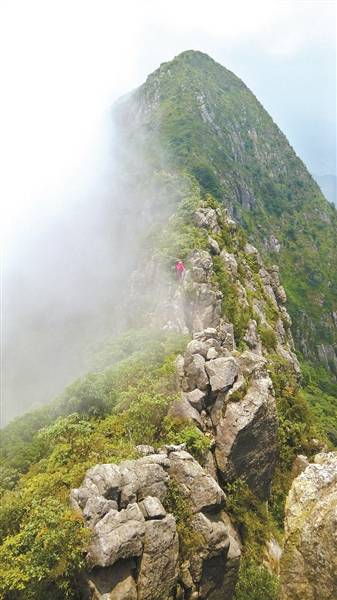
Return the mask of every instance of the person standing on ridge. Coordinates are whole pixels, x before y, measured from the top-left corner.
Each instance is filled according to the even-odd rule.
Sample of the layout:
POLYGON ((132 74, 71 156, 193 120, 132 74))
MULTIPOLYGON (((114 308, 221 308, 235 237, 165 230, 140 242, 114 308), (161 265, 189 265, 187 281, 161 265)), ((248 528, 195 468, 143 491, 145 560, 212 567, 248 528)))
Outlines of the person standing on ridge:
POLYGON ((181 283, 184 279, 186 271, 185 265, 184 265, 183 261, 179 260, 175 262, 177 263, 176 264, 175 267, 177 279, 181 283))

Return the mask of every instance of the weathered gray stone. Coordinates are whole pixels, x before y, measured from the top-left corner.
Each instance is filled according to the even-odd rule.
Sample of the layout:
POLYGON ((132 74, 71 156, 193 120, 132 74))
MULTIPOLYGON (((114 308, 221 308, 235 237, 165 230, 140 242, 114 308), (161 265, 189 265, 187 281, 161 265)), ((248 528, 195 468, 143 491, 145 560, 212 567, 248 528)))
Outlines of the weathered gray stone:
POLYGON ((97 566, 104 567, 111 566, 119 560, 140 556, 143 550, 143 543, 145 531, 145 523, 144 518, 137 504, 131 504, 127 509, 119 511, 112 510, 108 513, 97 523, 93 529, 93 537, 88 550, 87 560, 91 567, 97 566))
POLYGON ((228 253, 225 249, 221 251, 220 256, 223 262, 225 268, 233 280, 237 280, 237 262, 234 256, 234 254, 228 253))
POLYGON ((198 227, 208 229, 215 233, 220 233, 220 228, 218 222, 217 214, 215 210, 211 208, 205 207, 200 207, 195 214, 195 222, 198 227))
POLYGON ((178 555, 179 551, 178 540, 176 529, 176 523, 173 515, 169 515, 163 519, 147 521, 145 527, 144 551, 141 559, 138 580, 138 600, 163 600, 169 597, 176 585, 178 574, 178 555))
POLYGON ((211 254, 215 255, 219 255, 220 254, 220 250, 218 242, 209 236, 208 239, 211 254))
POLYGON ((219 357, 219 353, 214 347, 210 347, 208 351, 206 356, 206 360, 213 360, 219 357))
POLYGON ((90 522, 90 526, 93 526, 111 510, 111 509, 118 510, 118 506, 117 502, 112 500, 108 500, 102 496, 89 496, 83 511, 83 515, 86 520, 90 522))
POLYGON ((203 430, 203 422, 199 413, 190 403, 184 395, 181 398, 174 401, 170 407, 168 414, 171 418, 196 424, 203 430))
POLYGON ((337 453, 320 454, 315 457, 315 463, 310 465, 294 480, 286 502, 285 535, 284 551, 281 560, 281 600, 332 600, 336 599, 337 581, 337 555, 336 550, 337 528, 337 453))
POLYGON ((166 512, 162 504, 159 499, 155 497, 147 496, 139 503, 139 507, 146 520, 151 519, 160 519, 166 517, 166 512))
POLYGON ((206 473, 198 463, 184 450, 179 452, 174 452, 170 454, 170 461, 171 465, 169 471, 170 477, 174 479, 178 484, 182 492, 190 501, 193 512, 218 510, 224 504, 225 495, 216 481, 206 473))
POLYGON ((121 492, 119 502, 120 508, 127 507, 129 503, 141 500, 147 496, 156 496, 162 501, 165 497, 167 491, 166 484, 168 480, 168 476, 165 470, 169 464, 168 458, 162 454, 155 454, 142 458, 137 461, 124 461, 119 467, 121 475, 121 492))
POLYGON ((192 391, 185 394, 186 398, 193 408, 197 409, 200 413, 204 406, 204 402, 206 395, 205 391, 202 391, 196 388, 196 389, 192 391))
POLYGON ((194 354, 199 354, 205 358, 207 353, 208 348, 207 347, 204 343, 196 339, 193 339, 187 346, 186 351, 193 355, 194 354))
POLYGON ((216 359, 206 362, 205 368, 210 379, 210 383, 212 391, 220 391, 228 389, 232 386, 235 380, 238 375, 238 364, 236 360, 232 357, 225 358, 221 357, 216 359))
POLYGON ((148 445, 141 444, 136 446, 136 449, 139 454, 143 456, 147 456, 155 453, 155 449, 152 446, 148 445))
POLYGON ((217 466, 225 480, 232 480, 237 477, 243 477, 256 495, 265 500, 268 496, 271 482, 274 471, 277 455, 277 433, 278 423, 276 412, 275 400, 272 391, 272 385, 269 376, 258 375, 251 383, 244 398, 238 402, 229 402, 226 407, 224 416, 220 420, 216 428, 216 443, 215 454, 217 466))
POLYGON ((106 568, 96 568, 90 575, 88 582, 88 590, 82 594, 84 600, 137 600, 137 589, 135 580, 133 576, 135 569, 135 565, 133 561, 119 561, 119 564, 106 568))
POLYGON ((205 361, 204 357, 199 354, 195 354, 191 356, 191 360, 187 364, 185 359, 185 375, 187 382, 187 389, 186 391, 190 390, 191 391, 196 388, 197 388, 203 391, 207 389, 209 385, 209 381, 206 373, 205 366, 205 361))

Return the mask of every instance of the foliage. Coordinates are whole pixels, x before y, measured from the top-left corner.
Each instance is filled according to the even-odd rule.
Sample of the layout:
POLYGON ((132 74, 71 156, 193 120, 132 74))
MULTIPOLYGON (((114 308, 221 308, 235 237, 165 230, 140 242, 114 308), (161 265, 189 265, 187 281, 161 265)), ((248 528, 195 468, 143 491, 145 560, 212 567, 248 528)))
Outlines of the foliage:
POLYGON ((168 491, 164 503, 166 510, 174 515, 176 519, 177 530, 179 538, 181 554, 187 559, 202 545, 203 540, 201 535, 193 529, 193 514, 190 505, 176 482, 172 480, 169 482, 168 491))
POLYGON ((190 424, 186 424, 186 422, 170 418, 172 417, 166 417, 164 423, 165 438, 166 438, 169 444, 181 444, 185 443, 188 451, 202 464, 204 463, 207 453, 210 449, 211 441, 209 437, 200 431, 200 430, 196 425, 190 424))
POLYGON ((243 558, 240 563, 239 578, 235 590, 234 600, 277 600, 278 596, 279 586, 278 578, 269 572, 267 568, 260 564, 246 558, 243 558))

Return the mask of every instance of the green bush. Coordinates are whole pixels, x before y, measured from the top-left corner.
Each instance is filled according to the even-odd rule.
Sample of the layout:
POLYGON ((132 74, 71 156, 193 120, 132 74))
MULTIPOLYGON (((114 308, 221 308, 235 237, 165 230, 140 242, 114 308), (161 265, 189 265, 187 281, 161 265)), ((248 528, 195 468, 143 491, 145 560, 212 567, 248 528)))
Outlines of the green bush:
POLYGON ((241 560, 238 581, 235 590, 234 600, 277 600, 279 589, 279 582, 277 577, 269 572, 267 568, 262 565, 258 564, 251 560, 243 558, 241 560))

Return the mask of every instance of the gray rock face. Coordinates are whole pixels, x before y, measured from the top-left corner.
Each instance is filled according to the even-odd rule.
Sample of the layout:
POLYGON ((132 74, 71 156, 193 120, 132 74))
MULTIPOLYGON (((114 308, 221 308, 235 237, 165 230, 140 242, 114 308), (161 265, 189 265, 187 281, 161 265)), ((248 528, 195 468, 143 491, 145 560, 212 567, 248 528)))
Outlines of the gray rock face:
POLYGON ((225 479, 232 480, 237 477, 244 477, 250 487, 256 495, 263 499, 268 497, 270 485, 275 465, 277 453, 277 421, 275 399, 271 392, 272 387, 270 378, 266 375, 253 379, 244 398, 239 402, 233 402, 229 401, 225 409, 224 415, 216 427, 216 440, 215 455, 218 468, 225 479))
POLYGON ((82 600, 109 600, 113 599, 146 600, 175 600, 189 598, 211 599, 224 590, 224 581, 233 576, 232 560, 227 558, 231 544, 229 532, 231 525, 228 516, 222 511, 225 496, 218 484, 191 455, 177 446, 167 446, 162 454, 151 454, 133 461, 125 461, 118 465, 98 465, 88 471, 81 487, 72 491, 72 500, 79 508, 81 501, 83 515, 92 531, 92 536, 87 555, 88 572, 82 600), (169 481, 174 481, 193 513, 192 527, 200 543, 189 563, 182 560, 175 517, 167 513, 162 503, 167 493, 169 481), (118 500, 110 500, 106 497, 113 491, 118 500), (158 490, 158 495, 147 490, 158 490), (124 507, 128 498, 129 503, 124 507))
POLYGON ((203 430, 203 422, 197 409, 193 407, 186 397, 188 395, 180 397, 182 398, 174 401, 169 410, 169 416, 175 419, 193 423, 198 425, 203 430))
POLYGON ((120 511, 112 509, 101 520, 97 522, 93 529, 93 538, 88 550, 88 562, 93 566, 97 566, 104 567, 111 566, 119 560, 141 555, 143 548, 143 541, 145 530, 145 522, 144 517, 137 504, 130 504, 128 508, 120 511))
POLYGON ((224 494, 217 482, 205 472, 199 464, 192 458, 190 454, 184 451, 174 452, 170 454, 170 468, 169 473, 172 478, 178 483, 183 495, 189 498, 193 512, 217 510, 223 506, 225 498, 224 494))
POLYGON ((176 530, 176 523, 173 515, 169 515, 160 521, 155 521, 151 520, 146 523, 144 543, 144 549, 140 564, 139 576, 137 581, 138 593, 138 600, 161 600, 165 598, 169 598, 171 594, 175 590, 178 572, 178 559, 179 551, 178 538, 176 530))
POLYGON ((195 212, 195 216, 196 226, 207 229, 212 232, 216 233, 220 233, 220 228, 218 222, 217 214, 215 210, 211 208, 205 207, 200 207, 196 213, 195 212))
POLYGON ((286 502, 285 535, 285 542, 283 555, 281 559, 281 600, 331 600, 336 599, 337 581, 337 557, 336 550, 337 528, 337 453, 322 453, 315 456, 315 463, 310 465, 294 480, 286 502))
POLYGON ((238 365, 235 359, 231 357, 227 358, 217 358, 206 363, 206 370, 209 377, 210 381, 211 388, 213 392, 220 391, 227 391, 233 384, 238 375, 238 365))

